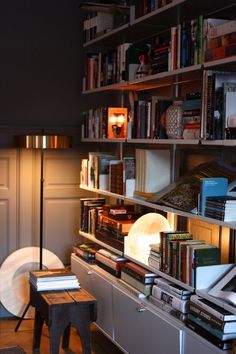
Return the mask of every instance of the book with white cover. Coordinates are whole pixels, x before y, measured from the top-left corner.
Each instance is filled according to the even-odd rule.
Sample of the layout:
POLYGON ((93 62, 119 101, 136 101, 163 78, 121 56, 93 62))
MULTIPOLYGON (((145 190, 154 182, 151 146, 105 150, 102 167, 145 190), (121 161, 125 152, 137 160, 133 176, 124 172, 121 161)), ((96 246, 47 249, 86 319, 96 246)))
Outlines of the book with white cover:
POLYGON ((154 193, 159 191, 166 187, 170 182, 170 150, 156 150, 136 149, 136 183, 135 190, 146 193, 154 193))

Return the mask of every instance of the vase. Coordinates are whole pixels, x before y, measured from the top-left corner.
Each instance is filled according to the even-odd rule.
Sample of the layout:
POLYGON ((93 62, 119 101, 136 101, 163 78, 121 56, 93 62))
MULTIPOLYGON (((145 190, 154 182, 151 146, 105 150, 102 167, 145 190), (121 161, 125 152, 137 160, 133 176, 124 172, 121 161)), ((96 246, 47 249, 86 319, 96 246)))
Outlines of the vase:
POLYGON ((182 101, 174 101, 172 105, 168 107, 167 111, 166 112, 166 132, 169 139, 181 139, 183 134, 183 119, 182 121, 183 114, 182 101))

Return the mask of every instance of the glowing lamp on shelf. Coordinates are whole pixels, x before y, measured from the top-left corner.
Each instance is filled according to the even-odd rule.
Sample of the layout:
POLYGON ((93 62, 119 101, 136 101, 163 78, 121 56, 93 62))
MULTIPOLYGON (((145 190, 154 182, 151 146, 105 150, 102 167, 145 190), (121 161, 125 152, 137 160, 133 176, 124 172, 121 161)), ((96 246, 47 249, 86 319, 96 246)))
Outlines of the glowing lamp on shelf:
POLYGON ((156 243, 160 243, 160 231, 170 231, 170 226, 168 221, 163 215, 156 213, 149 213, 142 216, 134 222, 128 234, 125 238, 124 249, 126 255, 143 263, 144 264, 148 265, 148 258, 150 251, 150 244, 156 243))
POLYGON ((108 110, 108 138, 111 139, 123 139, 127 137, 127 108, 121 107, 109 107, 108 110))

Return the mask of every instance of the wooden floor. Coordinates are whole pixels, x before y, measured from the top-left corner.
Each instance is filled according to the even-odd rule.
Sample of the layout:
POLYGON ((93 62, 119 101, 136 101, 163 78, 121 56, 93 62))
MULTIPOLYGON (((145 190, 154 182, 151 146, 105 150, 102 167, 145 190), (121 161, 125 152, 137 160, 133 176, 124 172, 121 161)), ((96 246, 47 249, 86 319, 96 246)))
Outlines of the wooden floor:
MULTIPOLYGON (((33 320, 29 320, 27 319, 23 320, 17 332, 15 332, 15 327, 18 322, 18 319, 0 319, 0 348, 5 347, 10 347, 19 345, 24 349, 27 354, 32 354, 33 323, 33 320)), ((91 330, 92 350, 92 354, 122 354, 122 352, 110 341, 99 331, 98 331, 94 325, 92 325, 91 330)), ((82 354, 82 350, 79 337, 74 327, 71 331, 69 350, 65 351, 62 349, 60 349, 60 354, 82 354)), ((45 325, 43 329, 43 334, 41 339, 40 354, 49 354, 49 338, 47 328, 45 325)))

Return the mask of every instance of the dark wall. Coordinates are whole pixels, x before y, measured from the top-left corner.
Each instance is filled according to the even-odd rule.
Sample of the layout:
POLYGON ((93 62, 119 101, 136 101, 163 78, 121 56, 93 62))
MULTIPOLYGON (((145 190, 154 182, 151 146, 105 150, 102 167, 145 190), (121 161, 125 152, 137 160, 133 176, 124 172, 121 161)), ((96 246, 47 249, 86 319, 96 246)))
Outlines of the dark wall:
POLYGON ((62 126, 79 125, 80 108, 81 76, 81 38, 80 12, 77 0, 0 0, 0 125, 17 126, 62 126))

